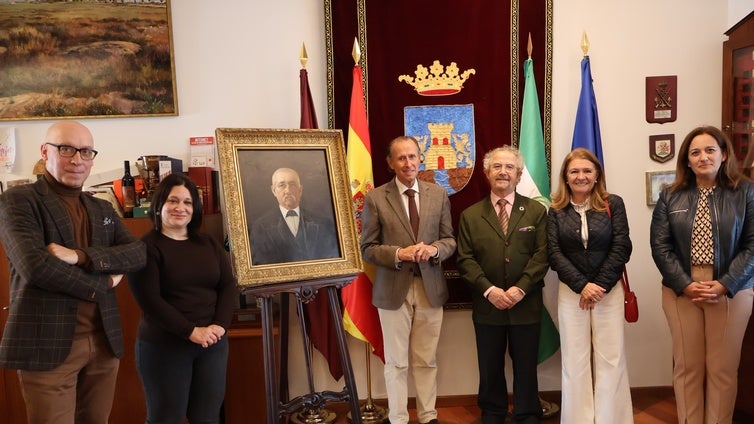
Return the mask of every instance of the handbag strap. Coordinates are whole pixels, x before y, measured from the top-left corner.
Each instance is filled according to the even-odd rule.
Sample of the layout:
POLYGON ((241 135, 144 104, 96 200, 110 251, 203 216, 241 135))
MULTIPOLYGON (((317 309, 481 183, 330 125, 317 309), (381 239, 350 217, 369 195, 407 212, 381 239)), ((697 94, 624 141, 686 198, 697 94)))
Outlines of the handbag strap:
MULTIPOLYGON (((631 291, 630 290, 630 286, 628 278, 626 265, 624 264, 623 266, 622 277, 621 281, 623 286, 624 292, 626 294, 631 291)), ((605 202, 606 211, 608 215, 609 218, 612 219, 611 211, 609 203, 609 200, 605 202)))
POLYGON ((622 282, 625 294, 631 291, 628 278, 627 271, 625 264, 624 263, 623 270, 623 275, 622 282))

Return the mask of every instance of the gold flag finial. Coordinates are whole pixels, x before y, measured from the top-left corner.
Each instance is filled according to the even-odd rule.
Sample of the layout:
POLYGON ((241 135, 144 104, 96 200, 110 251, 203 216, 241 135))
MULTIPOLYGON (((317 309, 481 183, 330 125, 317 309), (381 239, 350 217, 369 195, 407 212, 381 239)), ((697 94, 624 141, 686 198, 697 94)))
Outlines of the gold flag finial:
POLYGON ((355 36, 352 52, 352 56, 354 60, 355 64, 358 64, 360 59, 361 54, 360 49, 357 38, 355 36))
POLYGON ((528 59, 531 59, 532 52, 533 50, 533 46, 532 42, 531 33, 529 32, 528 36, 527 49, 528 59))
POLYGON ((305 43, 302 42, 302 46, 300 54, 300 62, 302 66, 302 68, 305 68, 308 60, 307 51, 306 53, 305 43))
POLYGON ((587 56, 590 45, 587 35, 585 31, 583 31, 582 35, 581 44, 581 48, 583 52, 584 56, 587 56))

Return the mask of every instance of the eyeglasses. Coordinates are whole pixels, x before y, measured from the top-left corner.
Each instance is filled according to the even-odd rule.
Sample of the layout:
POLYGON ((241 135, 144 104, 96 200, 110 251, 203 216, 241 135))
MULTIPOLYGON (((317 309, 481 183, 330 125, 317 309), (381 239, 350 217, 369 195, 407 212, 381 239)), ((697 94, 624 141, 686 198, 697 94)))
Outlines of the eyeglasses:
POLYGON ((500 163, 496 163, 491 166, 491 169, 497 172, 504 170, 509 173, 511 173, 515 171, 516 170, 516 166, 512 164, 508 163, 504 164, 500 163))
POLYGON ((57 148, 59 153, 63 157, 73 157, 78 152, 83 160, 93 160, 96 156, 98 152, 95 150, 88 148, 76 148, 72 146, 64 145, 60 145, 47 142, 44 144, 50 145, 57 148))

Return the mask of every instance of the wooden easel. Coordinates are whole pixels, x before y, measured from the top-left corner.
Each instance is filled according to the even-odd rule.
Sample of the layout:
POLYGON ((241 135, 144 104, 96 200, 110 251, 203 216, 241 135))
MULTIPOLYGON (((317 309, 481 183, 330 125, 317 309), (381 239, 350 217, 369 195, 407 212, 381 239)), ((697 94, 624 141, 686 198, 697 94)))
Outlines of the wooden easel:
MULTIPOLYGON (((358 395, 342 322, 341 310, 337 295, 337 289, 351 282, 356 275, 338 277, 253 287, 245 289, 244 293, 252 294, 261 300, 262 318, 262 329, 265 371, 265 384, 267 400, 267 424, 278 424, 283 422, 284 417, 305 408, 320 409, 329 401, 349 401, 353 424, 362 424, 358 395), (342 366, 346 385, 341 392, 326 391, 309 393, 292 399, 284 404, 280 403, 280 382, 276 372, 275 349, 273 333, 273 318, 272 297, 278 294, 290 293, 296 296, 298 302, 305 303, 313 299, 320 290, 324 290, 328 297, 328 303, 333 322, 341 324, 335 326, 339 350, 342 360, 342 366)), ((307 371, 311 376, 311 363, 307 360, 307 371)), ((302 336, 306 338, 305 330, 302 326, 302 336)), ((287 363, 281 363, 280 367, 287 367, 287 363)))

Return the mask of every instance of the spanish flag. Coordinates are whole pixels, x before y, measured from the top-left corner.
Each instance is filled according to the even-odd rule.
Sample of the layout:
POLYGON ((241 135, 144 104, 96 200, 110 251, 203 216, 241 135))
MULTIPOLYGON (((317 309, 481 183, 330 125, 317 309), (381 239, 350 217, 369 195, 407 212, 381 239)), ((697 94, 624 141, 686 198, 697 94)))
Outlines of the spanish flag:
MULTIPOLYGON (((347 154, 347 165, 358 233, 361 234, 361 215, 363 211, 365 194, 374 187, 373 179, 371 149, 362 81, 362 70, 357 63, 353 69, 353 82, 350 107, 347 154)), ((343 321, 344 329, 354 337, 370 344, 374 353, 384 362, 383 339, 377 308, 372 305, 372 280, 375 275, 374 265, 364 263, 365 271, 359 274, 355 280, 341 289, 341 295, 344 307, 343 321)))

